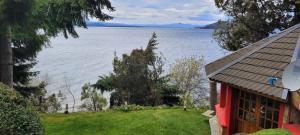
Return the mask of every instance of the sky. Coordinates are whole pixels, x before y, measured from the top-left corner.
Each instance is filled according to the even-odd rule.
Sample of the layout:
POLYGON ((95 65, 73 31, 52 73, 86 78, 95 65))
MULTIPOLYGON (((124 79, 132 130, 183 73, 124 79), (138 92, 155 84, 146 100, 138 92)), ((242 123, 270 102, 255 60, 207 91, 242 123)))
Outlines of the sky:
MULTIPOLYGON (((215 7, 214 0, 111 0, 112 5, 116 8, 116 11, 109 14, 115 17, 111 22, 115 23, 138 24, 159 24, 180 23, 200 25, 204 25, 216 22, 220 19, 222 20, 226 20, 226 16, 223 14, 215 7)), ((92 21, 96 21, 93 18, 92 21)))

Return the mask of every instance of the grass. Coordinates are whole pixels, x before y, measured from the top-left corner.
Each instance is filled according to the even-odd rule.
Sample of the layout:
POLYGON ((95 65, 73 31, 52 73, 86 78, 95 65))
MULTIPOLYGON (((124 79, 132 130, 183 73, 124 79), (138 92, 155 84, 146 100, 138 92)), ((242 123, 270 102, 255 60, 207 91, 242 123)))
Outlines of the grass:
POLYGON ((262 130, 252 134, 250 135, 292 135, 290 132, 284 129, 265 129, 267 130, 262 130))
POLYGON ((47 135, 210 135, 210 130, 208 122, 208 118, 200 114, 204 111, 196 110, 189 110, 185 112, 181 109, 158 109, 156 110, 148 110, 128 112, 113 111, 94 113, 75 113, 66 115, 62 114, 46 115, 42 115, 42 119, 47 135))

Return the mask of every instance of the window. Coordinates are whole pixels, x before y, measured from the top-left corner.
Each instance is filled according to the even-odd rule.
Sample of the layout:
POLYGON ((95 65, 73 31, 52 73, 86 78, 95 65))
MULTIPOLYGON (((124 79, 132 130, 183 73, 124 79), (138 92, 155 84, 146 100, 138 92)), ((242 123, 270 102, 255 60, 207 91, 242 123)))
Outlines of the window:
POLYGON ((260 97, 260 122, 259 127, 262 128, 268 129, 269 128, 278 128, 278 124, 279 110, 280 107, 279 102, 276 101, 265 97, 260 97))
POLYGON ((238 112, 240 120, 244 120, 249 122, 255 124, 256 120, 256 113, 255 115, 256 109, 256 95, 241 91, 240 93, 239 106, 239 114, 238 112))
POLYGON ((240 90, 239 95, 238 114, 238 118, 239 122, 243 124, 245 122, 259 129, 278 128, 278 121, 279 115, 280 103, 279 102, 269 98, 263 96, 257 95, 247 92, 240 90))

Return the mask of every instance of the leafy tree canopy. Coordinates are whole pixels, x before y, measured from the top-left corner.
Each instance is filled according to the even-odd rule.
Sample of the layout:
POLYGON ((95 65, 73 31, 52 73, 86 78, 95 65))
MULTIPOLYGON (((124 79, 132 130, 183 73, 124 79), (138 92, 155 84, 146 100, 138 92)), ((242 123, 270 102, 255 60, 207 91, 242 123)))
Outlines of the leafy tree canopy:
POLYGON ((269 36, 271 34, 275 33, 276 30, 282 30, 287 28, 299 22, 300 16, 300 3, 295 0, 215 0, 216 6, 230 18, 226 23, 222 23, 220 27, 215 30, 214 36, 220 46, 226 50, 235 51, 259 40, 269 36))

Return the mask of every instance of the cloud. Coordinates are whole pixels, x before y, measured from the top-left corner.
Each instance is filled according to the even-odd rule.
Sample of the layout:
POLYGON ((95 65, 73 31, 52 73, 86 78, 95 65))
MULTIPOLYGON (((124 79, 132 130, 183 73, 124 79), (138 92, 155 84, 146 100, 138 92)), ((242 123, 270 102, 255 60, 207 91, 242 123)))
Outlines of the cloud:
POLYGON ((223 14, 216 8, 213 0, 111 0, 113 6, 116 7, 116 11, 110 14, 116 18, 112 22, 120 23, 139 24, 148 24, 153 23, 157 24, 170 23, 179 23, 202 24, 206 24, 214 22, 220 19, 226 19, 226 16, 223 14))

